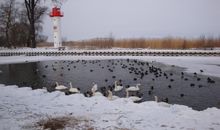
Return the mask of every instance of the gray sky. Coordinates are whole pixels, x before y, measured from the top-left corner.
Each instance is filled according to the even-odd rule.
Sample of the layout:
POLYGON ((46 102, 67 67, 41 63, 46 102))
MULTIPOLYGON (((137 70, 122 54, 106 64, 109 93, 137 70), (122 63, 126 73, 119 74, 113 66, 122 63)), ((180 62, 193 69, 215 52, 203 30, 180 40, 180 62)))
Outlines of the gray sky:
MULTIPOLYGON (((94 38, 99 37, 108 37, 111 33, 116 38, 153 38, 173 36, 174 37, 184 37, 193 38, 198 37, 202 35, 211 36, 220 36, 220 0, 68 0, 63 4, 62 9, 64 13, 64 17, 62 19, 62 35, 69 40, 78 40, 94 38)), ((49 41, 53 40, 52 39, 52 22, 49 17, 46 16, 44 26, 44 34, 49 36, 49 41)))

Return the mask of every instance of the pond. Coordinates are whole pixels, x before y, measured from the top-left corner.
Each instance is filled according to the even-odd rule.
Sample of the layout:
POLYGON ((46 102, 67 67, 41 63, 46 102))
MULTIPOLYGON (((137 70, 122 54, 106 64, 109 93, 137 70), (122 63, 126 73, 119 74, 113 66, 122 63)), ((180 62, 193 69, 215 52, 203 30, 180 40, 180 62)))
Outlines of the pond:
POLYGON ((159 97, 159 99, 168 99, 168 102, 172 104, 183 104, 198 110, 203 110, 209 107, 215 107, 220 108, 220 78, 216 77, 210 77, 201 75, 202 69, 200 73, 186 73, 183 68, 171 65, 167 65, 156 62, 149 62, 132 59, 119 59, 115 60, 88 60, 66 61, 45 61, 29 63, 30 62, 15 64, 10 64, 0 65, 0 83, 8 85, 17 85, 20 87, 28 86, 36 89, 46 87, 48 91, 55 91, 54 86, 55 82, 67 86, 71 82, 74 87, 79 87, 81 92, 84 93, 90 90, 93 82, 97 83, 99 90, 104 87, 108 89, 108 87, 113 85, 116 80, 121 82, 124 87, 122 91, 112 93, 120 97, 125 97, 125 87, 128 85, 133 86, 139 83, 141 84, 140 91, 143 95, 143 101, 153 101, 155 95, 159 97))

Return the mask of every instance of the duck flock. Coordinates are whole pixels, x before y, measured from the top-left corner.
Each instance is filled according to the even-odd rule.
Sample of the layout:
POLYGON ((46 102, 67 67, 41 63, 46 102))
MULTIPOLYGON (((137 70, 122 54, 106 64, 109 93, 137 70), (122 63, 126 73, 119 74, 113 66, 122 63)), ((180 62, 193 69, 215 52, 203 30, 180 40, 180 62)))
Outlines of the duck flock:
MULTIPOLYGON (((103 72, 100 70, 104 70, 111 74, 112 76, 103 77, 97 81, 92 81, 90 85, 86 86, 87 90, 84 89, 84 91, 80 90, 85 86, 79 86, 75 85, 70 81, 65 81, 65 83, 56 81, 52 81, 54 85, 51 86, 54 90, 66 92, 64 93, 68 94, 83 93, 86 97, 99 96, 101 95, 106 97, 110 100, 114 100, 120 97, 130 98, 133 102, 141 102, 146 95, 151 97, 158 101, 169 102, 169 98, 165 96, 161 97, 156 93, 158 86, 166 85, 167 91, 180 86, 176 86, 175 82, 180 82, 179 84, 183 83, 188 85, 189 87, 193 88, 197 87, 198 88, 208 87, 204 85, 204 81, 209 86, 216 83, 214 79, 210 77, 205 78, 199 75, 205 71, 201 69, 200 72, 196 72, 190 75, 184 72, 173 71, 171 70, 175 70, 175 66, 171 65, 169 70, 167 70, 162 67, 154 62, 149 62, 141 61, 133 59, 128 59, 122 60, 118 59, 116 60, 106 60, 107 63, 103 64, 103 60, 88 60, 66 61, 55 61, 52 63, 44 65, 44 69, 50 69, 51 73, 55 73, 60 77, 64 77, 66 73, 57 73, 60 70, 65 70, 66 72, 75 73, 71 71, 77 70, 80 67, 84 67, 89 70, 85 73, 92 75, 94 72, 94 76, 103 72), (119 69, 125 70, 127 73, 121 77, 117 75, 119 69), (133 81, 127 82, 126 80, 126 77, 133 81), (89 66, 95 66, 100 69, 99 70, 89 66), (155 84, 162 81, 167 83, 155 84), (147 82, 147 84, 143 84, 143 80, 147 82), (103 85, 103 82, 107 84, 103 85), (101 71, 97 72, 94 71, 101 71), (70 85, 63 85, 68 84, 70 85)), ((186 96, 187 94, 180 92, 178 97, 182 98, 186 96)), ((42 74, 42 78, 46 79, 48 74, 42 74)))

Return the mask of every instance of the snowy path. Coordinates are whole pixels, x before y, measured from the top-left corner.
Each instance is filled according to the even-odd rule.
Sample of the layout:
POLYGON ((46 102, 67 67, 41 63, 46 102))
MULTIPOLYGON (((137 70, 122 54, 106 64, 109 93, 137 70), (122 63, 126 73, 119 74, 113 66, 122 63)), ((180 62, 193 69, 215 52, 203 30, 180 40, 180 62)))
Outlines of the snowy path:
MULTIPOLYGON (((215 108, 210 108, 206 110, 202 111, 195 111, 185 106, 177 105, 173 105, 169 106, 154 102, 145 102, 140 104, 136 104, 126 99, 120 99, 113 101, 109 101, 104 97, 98 97, 86 98, 82 95, 79 94, 67 96, 60 92, 49 93, 44 90, 32 90, 29 88, 18 88, 15 86, 8 86, 0 85, 0 130, 8 130, 31 129, 28 125, 35 123, 41 119, 47 116, 52 116, 52 117, 69 115, 70 113, 76 117, 83 117, 87 119, 92 120, 91 125, 94 128, 98 130, 103 129, 108 129, 125 128, 133 130, 164 130, 168 129, 179 130, 177 129, 186 130, 220 130, 220 110, 215 108)), ((67 127, 66 129, 72 129, 67 127)))

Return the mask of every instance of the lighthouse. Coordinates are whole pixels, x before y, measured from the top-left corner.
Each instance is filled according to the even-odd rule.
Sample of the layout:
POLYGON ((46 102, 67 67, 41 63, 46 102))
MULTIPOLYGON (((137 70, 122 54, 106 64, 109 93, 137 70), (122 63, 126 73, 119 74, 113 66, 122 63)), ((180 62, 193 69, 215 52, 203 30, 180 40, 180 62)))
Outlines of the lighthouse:
POLYGON ((63 13, 61 12, 60 8, 59 8, 55 6, 56 7, 53 7, 51 12, 50 15, 51 19, 52 17, 53 25, 53 34, 54 44, 54 48, 58 48, 62 47, 61 34, 61 22, 60 24, 61 20, 61 17, 63 17, 63 13))

